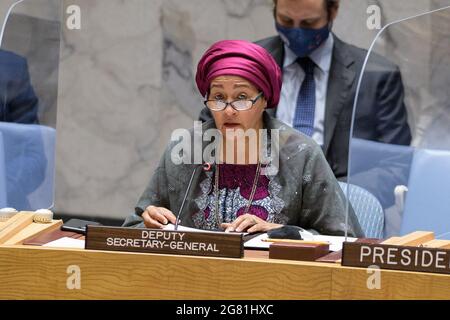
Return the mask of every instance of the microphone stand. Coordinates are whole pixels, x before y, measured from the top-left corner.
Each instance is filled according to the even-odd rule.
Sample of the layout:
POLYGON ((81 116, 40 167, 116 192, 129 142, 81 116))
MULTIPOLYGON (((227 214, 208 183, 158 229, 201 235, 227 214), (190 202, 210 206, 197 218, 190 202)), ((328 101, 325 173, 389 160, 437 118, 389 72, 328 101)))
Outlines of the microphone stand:
POLYGON ((174 229, 176 231, 178 230, 178 226, 180 221, 181 221, 181 218, 180 218, 185 204, 188 194, 191 188, 192 182, 196 172, 197 172, 198 167, 196 167, 193 171, 185 194, 179 211, 177 217, 176 223, 174 229))

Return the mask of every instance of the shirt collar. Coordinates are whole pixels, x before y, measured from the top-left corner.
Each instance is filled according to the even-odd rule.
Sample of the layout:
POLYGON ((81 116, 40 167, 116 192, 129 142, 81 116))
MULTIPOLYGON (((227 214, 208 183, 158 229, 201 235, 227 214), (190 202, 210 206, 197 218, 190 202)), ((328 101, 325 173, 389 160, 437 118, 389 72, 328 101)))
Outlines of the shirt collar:
MULTIPOLYGON (((332 54, 334 43, 333 35, 331 32, 326 41, 318 48, 312 52, 309 56, 314 63, 325 73, 329 72, 331 66, 332 54)), ((287 67, 296 62, 297 57, 288 46, 284 44, 285 55, 283 64, 283 68, 287 67)))

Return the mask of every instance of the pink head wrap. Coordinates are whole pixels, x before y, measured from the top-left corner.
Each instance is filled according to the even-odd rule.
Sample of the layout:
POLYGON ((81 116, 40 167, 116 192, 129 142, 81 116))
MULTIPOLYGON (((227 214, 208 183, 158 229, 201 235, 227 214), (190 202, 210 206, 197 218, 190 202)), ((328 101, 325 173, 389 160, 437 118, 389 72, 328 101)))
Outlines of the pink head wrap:
POLYGON ((281 74, 281 70, 274 59, 265 49, 258 45, 244 40, 224 40, 215 43, 205 52, 197 67, 196 82, 201 95, 204 96, 209 92, 211 81, 215 78, 222 75, 232 75, 239 76, 246 79, 262 91, 268 103, 267 108, 277 107, 279 100, 282 81, 281 74))

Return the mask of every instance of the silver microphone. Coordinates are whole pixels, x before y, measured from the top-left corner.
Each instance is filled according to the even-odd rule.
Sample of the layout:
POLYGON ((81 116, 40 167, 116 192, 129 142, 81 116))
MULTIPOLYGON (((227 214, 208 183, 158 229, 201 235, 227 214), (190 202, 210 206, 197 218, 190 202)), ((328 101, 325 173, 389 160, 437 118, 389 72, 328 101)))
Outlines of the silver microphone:
POLYGON ((174 229, 176 231, 177 231, 179 223, 181 220, 181 215, 187 198, 189 191, 190 191, 193 179, 199 167, 196 167, 193 171, 191 177, 186 191, 179 211, 177 217, 176 223, 174 229))

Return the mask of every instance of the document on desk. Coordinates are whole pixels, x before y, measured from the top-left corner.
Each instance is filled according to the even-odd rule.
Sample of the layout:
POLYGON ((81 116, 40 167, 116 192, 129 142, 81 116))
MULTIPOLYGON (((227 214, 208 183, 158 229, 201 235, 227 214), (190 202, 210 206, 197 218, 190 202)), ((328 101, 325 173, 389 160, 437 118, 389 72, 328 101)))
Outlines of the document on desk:
MULTIPOLYGON (((305 240, 310 241, 319 241, 328 242, 330 246, 330 251, 334 251, 333 252, 342 250, 343 242, 347 241, 348 242, 353 242, 358 239, 349 237, 348 236, 346 240, 345 237, 339 236, 314 235, 305 240)), ((269 238, 266 232, 249 240, 244 243, 244 247, 248 249, 269 249, 271 242, 263 241, 269 238)))
POLYGON ((76 239, 68 237, 65 237, 58 239, 45 244, 43 246, 47 247, 60 248, 75 248, 84 249, 85 247, 85 240, 76 239))
MULTIPOLYGON (((178 227, 177 231, 197 232, 211 232, 213 231, 199 229, 195 228, 187 227, 180 225, 178 225, 178 227)), ((175 229, 175 225, 170 223, 163 227, 163 230, 174 231, 175 229)))
MULTIPOLYGON (((178 229, 177 231, 197 232, 224 232, 224 231, 206 230, 188 227, 178 225, 178 229)), ((175 225, 170 223, 162 228, 164 229, 162 230, 175 230, 175 225)), ((243 232, 241 233, 245 236, 249 233, 243 232)))
POLYGON ((249 240, 244 243, 244 248, 249 249, 269 249, 269 247, 271 243, 269 242, 265 242, 264 240, 268 238, 268 237, 267 233, 263 233, 249 240))
MULTIPOLYGON (((314 235, 309 232, 305 231, 300 234, 304 240, 311 241, 319 241, 328 242, 330 245, 330 251, 338 251, 342 250, 343 242, 345 241, 345 237, 339 236, 314 235)), ((249 249, 269 249, 271 242, 263 241, 268 238, 267 233, 263 233, 245 242, 244 243, 244 248, 249 249)), ((178 227, 178 231, 204 232, 216 232, 214 231, 204 230, 200 229, 192 228, 179 225, 178 227)), ((163 228, 165 230, 174 230, 174 224, 169 224, 163 228)), ((348 242, 353 242, 357 240, 357 238, 346 237, 348 242)), ((245 237, 249 233, 243 233, 245 237)))

